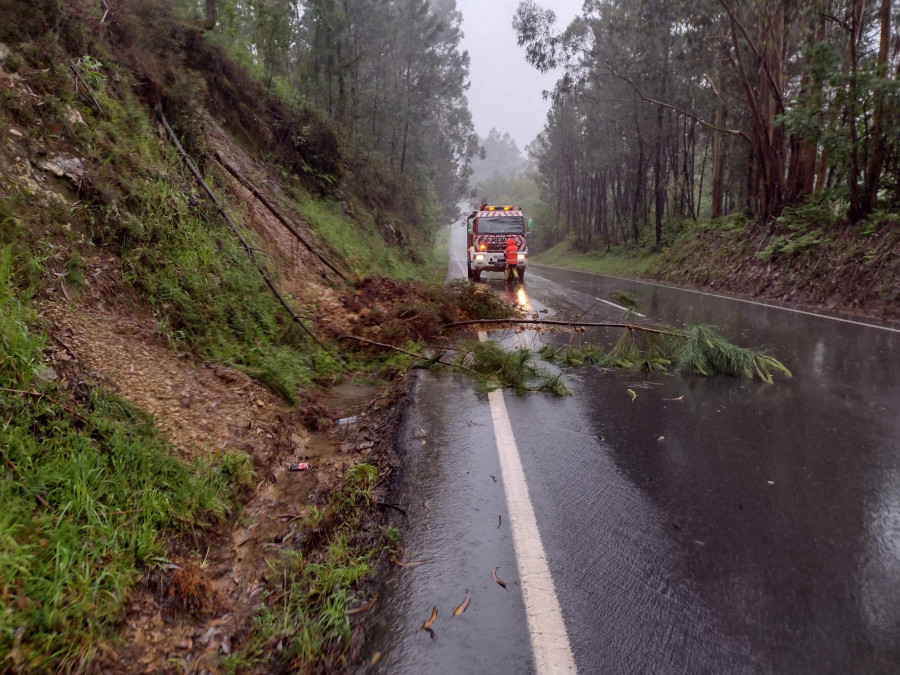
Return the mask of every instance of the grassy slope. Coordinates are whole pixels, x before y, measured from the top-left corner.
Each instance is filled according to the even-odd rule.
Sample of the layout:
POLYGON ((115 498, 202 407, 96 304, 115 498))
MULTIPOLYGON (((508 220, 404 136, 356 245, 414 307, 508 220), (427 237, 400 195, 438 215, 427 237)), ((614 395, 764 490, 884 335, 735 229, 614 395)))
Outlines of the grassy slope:
POLYGON ((247 455, 225 454, 216 465, 201 460, 189 467, 175 459, 149 417, 101 389, 91 389, 78 396, 46 377, 42 354, 47 337, 35 327, 26 288, 15 289, 13 282, 34 259, 9 244, 0 250, 0 403, 5 423, 0 432, 0 450, 6 470, 0 478, 0 640, 0 668, 28 672, 70 669, 90 661, 102 648, 139 575, 138 568, 165 556, 160 534, 223 519, 234 507, 236 497, 253 477, 247 455))
MULTIPOLYGON (((188 467, 176 460, 149 417, 97 386, 76 390, 40 378, 46 334, 30 307, 30 297, 55 279, 43 258, 57 258, 75 289, 87 257, 105 249, 120 256, 123 275, 153 310, 173 346, 243 368, 290 401, 315 378, 335 373, 335 362, 304 339, 273 298, 234 237, 186 179, 177 157, 157 133, 151 112, 131 92, 138 89, 130 72, 99 51, 89 63, 80 62, 80 88, 76 93, 66 55, 52 39, 21 45, 19 62, 7 65, 21 71, 37 98, 19 88, 1 89, 0 127, 27 130, 29 152, 68 152, 87 159, 89 177, 79 198, 47 203, 29 185, 6 176, 0 179, 2 245, 0 255, 0 460, 5 468, 0 481, 0 671, 34 672, 73 669, 90 662, 114 637, 114 626, 143 567, 165 559, 164 536, 223 518, 232 511, 250 473, 246 456, 225 454, 214 464, 204 461, 188 467)), ((350 219, 336 203, 316 199, 298 189, 297 208, 314 231, 356 275, 389 274, 406 278, 432 274, 428 256, 414 262, 383 241, 369 213, 350 219)), ((302 595, 302 608, 286 610, 307 623, 304 643, 289 647, 295 656, 316 660, 315 647, 346 633, 344 608, 352 585, 368 568, 353 562, 365 552, 346 553, 347 532, 308 569, 294 560, 293 571, 306 585, 323 570, 334 577, 316 599, 302 595), (326 604, 344 617, 336 625, 315 619, 326 604)), ((269 612, 261 621, 262 627, 280 621, 269 612)), ((349 476, 349 486, 360 485, 358 477, 349 476)))
POLYGON ((707 286, 750 296, 782 300, 822 308, 855 312, 890 320, 900 319, 900 232, 898 215, 881 213, 854 227, 842 225, 828 209, 809 205, 786 211, 775 225, 763 232, 738 214, 713 221, 702 221, 688 227, 671 245, 656 253, 646 245, 633 254, 623 249, 614 249, 611 253, 574 251, 564 242, 534 257, 535 262, 619 276, 650 277, 678 284, 707 286))
POLYGON ((617 249, 607 253, 598 251, 580 252, 570 248, 568 242, 564 241, 545 251, 533 256, 533 262, 540 264, 544 264, 616 276, 646 276, 650 268, 659 259, 659 254, 655 253, 639 255, 633 255, 626 251, 617 249))

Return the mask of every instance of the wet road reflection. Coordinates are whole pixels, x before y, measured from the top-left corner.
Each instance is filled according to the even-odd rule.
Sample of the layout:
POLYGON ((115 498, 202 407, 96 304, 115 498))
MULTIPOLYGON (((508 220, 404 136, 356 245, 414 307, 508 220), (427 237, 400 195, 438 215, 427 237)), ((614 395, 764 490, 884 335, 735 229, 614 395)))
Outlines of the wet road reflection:
MULTIPOLYGON (((567 372, 573 397, 506 396, 506 402, 578 667, 584 673, 678 672, 875 673, 900 672, 900 334, 722 299, 592 275, 533 267, 525 286, 509 288, 487 276, 486 284, 542 317, 559 312, 597 321, 621 318, 621 311, 595 300, 622 289, 644 301, 648 317, 674 325, 710 323, 738 344, 769 347, 795 374, 772 385, 735 379, 613 372, 587 367, 567 372)), ((439 563, 393 574, 371 631, 369 649, 384 649, 384 672, 529 672, 532 664, 515 574, 510 575, 511 597, 500 596, 488 575, 495 563, 514 571, 512 546, 497 517, 506 513, 501 488, 488 477, 498 473, 487 405, 464 379, 427 376, 401 437, 407 469, 399 494, 410 510, 410 525, 403 533, 411 550, 439 563), (440 599, 445 631, 433 641, 414 631, 440 599), (473 603, 461 622, 448 616, 469 587, 473 603), (425 497, 442 506, 434 515, 414 507, 425 497)), ((562 335, 509 331, 495 335, 510 343, 539 345, 562 335)))
MULTIPOLYGON (((900 615, 896 601, 900 584, 900 508, 897 489, 900 460, 900 334, 607 278, 544 269, 531 273, 530 295, 574 313, 620 288, 644 300, 649 316, 674 324, 709 322, 743 345, 766 345, 794 371, 794 378, 769 385, 726 378, 633 375, 581 369, 566 421, 588 426, 583 438, 561 445, 554 433, 543 440, 563 449, 548 476, 545 450, 532 443, 530 486, 549 505, 541 529, 560 552, 560 577, 579 564, 594 571, 630 569, 629 579, 651 585, 663 581, 686 594, 662 623, 679 635, 678 612, 692 603, 703 609, 692 636, 683 631, 679 646, 653 649, 654 625, 616 617, 613 644, 644 644, 638 659, 647 669, 697 668, 761 670, 779 672, 895 672, 900 665, 900 615), (622 480, 653 506, 650 514, 636 518, 633 506, 613 518, 608 508, 592 535, 603 542, 625 517, 631 525, 613 539, 616 555, 601 561, 581 555, 577 544, 585 536, 566 534, 584 528, 584 521, 569 509, 556 509, 560 494, 590 494, 596 499, 624 490, 622 480), (661 579, 625 546, 630 542, 647 556, 669 551, 672 567, 661 579), (583 466, 592 452, 612 460, 615 471, 586 471, 583 466), (637 400, 625 395, 628 387, 637 392, 637 400)), ((595 608, 577 609, 587 594, 583 589, 567 589, 572 630, 589 623, 595 608)), ((642 603, 633 592, 613 592, 607 587, 587 592, 593 603, 617 601, 653 608, 654 602, 642 603)), ((607 671, 618 650, 598 656, 598 641, 587 638, 581 663, 607 671)), ((531 400, 523 402, 522 420, 538 415, 531 400)), ((613 316, 608 309, 597 309, 593 317, 613 316)), ((561 421, 540 428, 560 428, 561 421)), ((618 664, 624 668, 627 648, 618 664)))

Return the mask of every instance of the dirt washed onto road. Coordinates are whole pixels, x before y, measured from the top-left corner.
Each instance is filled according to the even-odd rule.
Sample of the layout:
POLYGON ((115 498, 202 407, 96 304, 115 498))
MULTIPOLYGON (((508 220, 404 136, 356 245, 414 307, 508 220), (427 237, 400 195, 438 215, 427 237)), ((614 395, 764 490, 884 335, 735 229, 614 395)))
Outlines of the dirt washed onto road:
POLYGON ((375 464, 386 477, 397 467, 392 440, 406 386, 402 376, 389 386, 349 381, 309 394, 297 410, 239 370, 174 350, 159 332, 154 316, 122 280, 117 257, 96 257, 88 262, 85 285, 78 295, 61 285, 37 303, 41 317, 51 336, 45 357, 53 375, 68 387, 85 390, 100 383, 151 415, 184 461, 237 449, 251 456, 257 477, 239 517, 221 527, 198 530, 168 542, 169 563, 144 572, 120 625, 121 650, 103 655, 101 671, 144 673, 216 670, 218 658, 236 649, 250 630, 252 618, 266 591, 267 559, 280 550, 292 548, 299 522, 313 506, 324 503, 350 465, 363 461, 375 464), (307 462, 311 468, 302 472, 288 471, 289 462, 307 462), (355 418, 351 424, 333 424, 337 419, 355 418))

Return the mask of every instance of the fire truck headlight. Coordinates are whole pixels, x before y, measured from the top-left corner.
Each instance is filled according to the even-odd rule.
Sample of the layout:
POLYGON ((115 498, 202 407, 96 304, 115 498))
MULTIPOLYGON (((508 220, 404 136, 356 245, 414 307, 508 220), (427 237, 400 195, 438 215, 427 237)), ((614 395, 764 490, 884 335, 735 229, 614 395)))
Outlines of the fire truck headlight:
POLYGON ((527 256, 525 255, 527 254, 519 253, 517 257, 518 257, 518 260, 525 260, 527 256))
POLYGON ((483 261, 484 259, 484 255, 481 255, 479 254, 475 256, 475 260, 478 261, 483 261))

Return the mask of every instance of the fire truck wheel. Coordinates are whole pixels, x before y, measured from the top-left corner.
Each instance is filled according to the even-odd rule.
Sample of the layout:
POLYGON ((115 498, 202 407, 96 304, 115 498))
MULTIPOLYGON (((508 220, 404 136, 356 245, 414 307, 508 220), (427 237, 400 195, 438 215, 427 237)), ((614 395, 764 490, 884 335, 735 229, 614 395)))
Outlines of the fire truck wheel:
POLYGON ((517 268, 518 278, 519 282, 524 282, 525 269, 523 267, 519 267, 517 268))
POLYGON ((481 278, 481 270, 475 270, 474 269, 472 278, 475 283, 480 282, 481 278))

